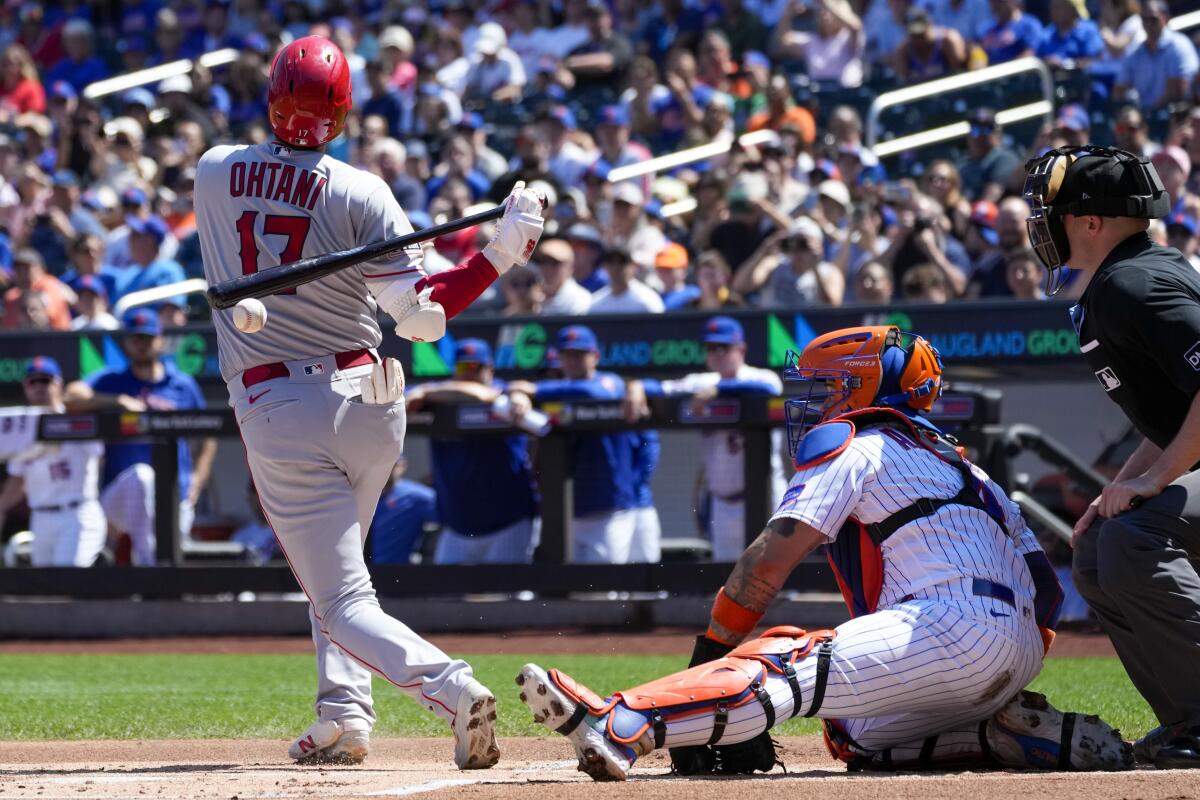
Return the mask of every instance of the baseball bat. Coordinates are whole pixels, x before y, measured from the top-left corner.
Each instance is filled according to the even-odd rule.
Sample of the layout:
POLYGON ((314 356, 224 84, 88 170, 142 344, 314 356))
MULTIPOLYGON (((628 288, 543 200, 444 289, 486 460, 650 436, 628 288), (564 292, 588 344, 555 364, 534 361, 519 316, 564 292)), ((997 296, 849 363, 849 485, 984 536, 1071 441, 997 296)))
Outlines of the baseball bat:
POLYGON ((345 250, 302 259, 221 282, 209 288, 207 294, 209 305, 215 309, 227 309, 247 298, 261 298, 314 281, 344 269, 369 261, 389 256, 413 244, 435 238, 500 218, 504 212, 504 206, 500 205, 475 214, 407 234, 345 250))

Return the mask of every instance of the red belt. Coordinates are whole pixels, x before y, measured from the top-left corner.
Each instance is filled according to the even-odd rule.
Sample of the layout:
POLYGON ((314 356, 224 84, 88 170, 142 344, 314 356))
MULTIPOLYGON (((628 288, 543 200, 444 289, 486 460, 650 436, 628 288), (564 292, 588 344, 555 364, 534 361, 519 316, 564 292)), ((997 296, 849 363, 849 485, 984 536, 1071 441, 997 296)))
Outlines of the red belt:
MULTIPOLYGON (((255 366, 246 370, 242 373, 242 381, 244 388, 248 388, 259 383, 272 379, 288 377, 290 373, 286 365, 280 362, 255 366)), ((346 369, 376 362, 369 349, 358 349, 350 351, 338 353, 334 355, 335 362, 338 369, 346 369)))

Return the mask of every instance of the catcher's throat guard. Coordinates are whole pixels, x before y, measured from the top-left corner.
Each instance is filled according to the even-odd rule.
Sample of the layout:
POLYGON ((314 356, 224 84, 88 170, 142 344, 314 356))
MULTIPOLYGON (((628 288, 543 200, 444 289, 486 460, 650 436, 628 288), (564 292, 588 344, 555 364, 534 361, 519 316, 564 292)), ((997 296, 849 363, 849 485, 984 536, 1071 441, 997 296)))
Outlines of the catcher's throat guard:
POLYGON ((1170 199, 1156 170, 1150 162, 1124 150, 1090 146, 1055 149, 1027 162, 1023 195, 1032 210, 1026 221, 1032 247, 1047 270, 1046 295, 1056 294, 1066 282, 1065 267, 1070 258, 1070 247, 1063 220, 1064 215, 1138 218, 1153 219, 1167 216, 1170 210, 1170 199), (1133 194, 1124 196, 1091 196, 1084 192, 1069 191, 1072 176, 1078 171, 1077 165, 1089 158, 1113 159, 1133 176, 1133 194))
POLYGON ((639 755, 649 750, 637 747, 644 736, 652 736, 655 750, 665 744, 667 722, 712 714, 713 726, 708 745, 718 745, 724 736, 730 710, 755 702, 762 704, 768 730, 776 723, 776 710, 764 686, 769 673, 787 678, 792 690, 793 698, 790 716, 814 716, 823 702, 835 630, 808 631, 792 626, 779 626, 766 630, 762 637, 744 643, 724 657, 613 695, 604 700, 557 670, 550 670, 549 675, 558 688, 578 703, 574 716, 557 730, 565 736, 582 723, 585 716, 607 717, 605 732, 608 738, 639 755), (815 683, 810 697, 803 696, 794 665, 815 652, 818 660, 815 683))

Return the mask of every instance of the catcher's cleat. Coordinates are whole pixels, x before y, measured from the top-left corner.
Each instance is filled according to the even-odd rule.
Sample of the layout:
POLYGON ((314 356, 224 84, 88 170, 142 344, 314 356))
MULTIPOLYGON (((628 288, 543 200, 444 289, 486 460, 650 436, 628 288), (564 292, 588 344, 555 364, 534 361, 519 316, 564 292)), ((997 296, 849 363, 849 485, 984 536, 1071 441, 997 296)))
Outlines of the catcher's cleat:
POLYGON ((1132 769, 1134 761, 1132 746, 1121 739, 1119 732, 1095 716, 1061 712, 1054 708, 1041 693, 1022 691, 988 721, 986 728, 987 741, 995 758, 1004 766, 1079 771, 1114 771, 1132 769))
POLYGON ((452 727, 455 739, 454 761, 459 770, 487 769, 496 764, 501 754, 495 736, 496 704, 494 694, 473 678, 463 689, 460 694, 452 727))
POLYGON ((327 764, 361 764, 369 754, 369 730, 346 730, 344 724, 337 720, 316 721, 289 746, 288 755, 300 765, 327 764))
POLYGON ((1193 769, 1200 768, 1200 726, 1179 726, 1169 726, 1167 731, 1170 735, 1168 741, 1160 746, 1153 758, 1154 765, 1160 769, 1193 769))
POLYGON ((1186 733, 1187 727, 1185 723, 1180 722, 1169 726, 1159 726, 1151 730, 1133 743, 1133 753, 1137 763, 1154 764, 1158 753, 1174 739, 1186 733))
POLYGON ((596 781, 625 781, 636 755, 629 749, 609 740, 605 733, 605 717, 583 713, 586 706, 577 702, 557 685, 547 672, 535 664, 526 664, 515 679, 521 690, 520 698, 533 712, 534 721, 555 732, 566 736, 574 744, 579 762, 578 770, 586 773, 596 781))

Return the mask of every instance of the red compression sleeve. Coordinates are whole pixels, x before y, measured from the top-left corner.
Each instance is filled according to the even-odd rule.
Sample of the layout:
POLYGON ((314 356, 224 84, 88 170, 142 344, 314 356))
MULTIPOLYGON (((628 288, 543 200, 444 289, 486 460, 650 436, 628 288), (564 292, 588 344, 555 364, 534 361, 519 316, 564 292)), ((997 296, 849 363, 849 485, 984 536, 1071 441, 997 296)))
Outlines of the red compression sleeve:
POLYGON ((497 270, 481 252, 474 255, 465 263, 443 272, 421 278, 414 287, 418 295, 427 286, 434 287, 430 299, 441 304, 448 319, 457 316, 485 291, 498 276, 497 270))

